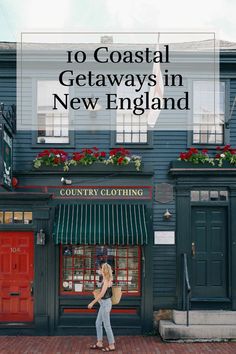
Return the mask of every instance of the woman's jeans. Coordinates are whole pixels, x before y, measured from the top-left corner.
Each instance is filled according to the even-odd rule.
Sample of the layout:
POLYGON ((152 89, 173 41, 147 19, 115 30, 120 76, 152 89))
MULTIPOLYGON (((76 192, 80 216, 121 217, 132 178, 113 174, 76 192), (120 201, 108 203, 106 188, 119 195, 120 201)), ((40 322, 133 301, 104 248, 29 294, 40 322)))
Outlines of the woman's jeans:
POLYGON ((112 306, 111 298, 107 298, 109 299, 101 299, 100 302, 100 306, 97 317, 96 322, 97 340, 102 342, 103 338, 103 329, 102 325, 104 325, 109 345, 113 344, 115 341, 114 342, 114 337, 110 322, 110 313, 112 306))

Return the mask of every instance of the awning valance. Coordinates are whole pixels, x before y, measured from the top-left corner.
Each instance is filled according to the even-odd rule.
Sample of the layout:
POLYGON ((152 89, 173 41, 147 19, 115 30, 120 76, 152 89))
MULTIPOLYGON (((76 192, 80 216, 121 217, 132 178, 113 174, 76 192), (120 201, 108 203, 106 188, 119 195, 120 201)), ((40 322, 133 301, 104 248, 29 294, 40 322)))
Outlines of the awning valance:
POLYGON ((54 226, 54 240, 56 244, 88 244, 131 245, 146 244, 148 236, 147 229, 145 205, 139 204, 60 204, 57 209, 54 226))

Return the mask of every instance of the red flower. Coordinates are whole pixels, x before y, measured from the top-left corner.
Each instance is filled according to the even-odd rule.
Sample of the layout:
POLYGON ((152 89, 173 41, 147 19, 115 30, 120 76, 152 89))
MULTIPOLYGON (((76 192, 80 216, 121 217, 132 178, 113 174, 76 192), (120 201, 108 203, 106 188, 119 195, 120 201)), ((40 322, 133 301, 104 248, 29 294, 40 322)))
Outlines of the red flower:
POLYGON ((114 150, 111 150, 109 154, 111 155, 109 156, 113 156, 116 155, 117 151, 116 153, 116 149, 112 149, 114 150))
POLYGON ((87 154, 92 154, 94 152, 90 149, 85 149, 84 153, 85 152, 87 154))
POLYGON ((179 156, 181 159, 181 160, 185 160, 186 158, 186 153, 181 152, 179 156))
POLYGON ((100 154, 101 157, 106 157, 106 152, 102 151, 100 154))
POLYGON ((223 152, 229 151, 231 146, 231 145, 228 144, 223 148, 223 152))
POLYGON ((97 158, 99 157, 99 153, 94 153, 94 157, 97 158))
POLYGON ((98 151, 99 149, 95 146, 94 145, 93 150, 98 151))
POLYGON ((220 158, 220 154, 216 154, 215 158, 216 156, 216 158, 220 158))
POLYGON ((208 149, 203 149, 202 152, 203 154, 207 154, 208 153, 208 149))
POLYGON ((74 152, 73 155, 73 160, 78 161, 82 159, 83 157, 84 159, 84 154, 82 154, 78 152, 74 152))
POLYGON ((56 164, 59 164, 60 163, 60 159, 57 157, 55 157, 53 161, 55 165, 56 164))
POLYGON ((186 154, 186 159, 189 159, 193 154, 192 150, 189 150, 186 154))
POLYGON ((190 148, 190 150, 188 151, 190 151, 194 154, 198 153, 198 149, 196 148, 190 148))
POLYGON ((221 150, 221 148, 222 147, 218 146, 217 145, 216 150, 221 150))
POLYGON ((123 159, 125 158, 121 157, 119 159, 118 157, 117 163, 119 164, 123 164, 121 163, 125 160, 123 159))

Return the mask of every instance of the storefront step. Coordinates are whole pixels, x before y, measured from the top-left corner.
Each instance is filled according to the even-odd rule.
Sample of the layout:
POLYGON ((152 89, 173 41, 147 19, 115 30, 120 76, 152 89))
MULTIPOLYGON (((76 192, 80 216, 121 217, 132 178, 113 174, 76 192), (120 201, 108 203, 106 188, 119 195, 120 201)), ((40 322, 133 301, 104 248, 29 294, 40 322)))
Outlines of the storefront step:
POLYGON ((215 341, 227 339, 236 339, 236 325, 217 325, 219 324, 211 325, 204 324, 198 325, 192 325, 188 326, 184 325, 178 325, 171 321, 161 320, 159 324, 159 332, 162 339, 167 341, 170 340, 206 340, 215 341))
MULTIPOLYGON (((236 313, 235 311, 213 310, 198 310, 194 311, 190 311, 189 314, 189 321, 190 325, 199 325, 203 324, 208 325, 236 325, 236 313)), ((181 325, 185 325, 186 323, 186 311, 181 311, 173 310, 173 322, 176 324, 181 325)))

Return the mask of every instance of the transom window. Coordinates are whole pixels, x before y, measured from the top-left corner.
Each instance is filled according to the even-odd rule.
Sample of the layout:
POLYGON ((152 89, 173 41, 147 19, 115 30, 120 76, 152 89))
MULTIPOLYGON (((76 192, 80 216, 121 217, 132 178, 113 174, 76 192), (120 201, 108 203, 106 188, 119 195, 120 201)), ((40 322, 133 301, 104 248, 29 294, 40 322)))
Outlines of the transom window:
POLYGON ((61 245, 61 250, 60 254, 61 258, 60 275, 60 289, 62 294, 90 294, 97 287, 101 287, 102 278, 98 271, 99 265, 105 262, 111 265, 113 272, 113 283, 122 287, 122 291, 127 294, 134 295, 140 295, 140 263, 141 259, 139 246, 102 246, 94 245, 90 246, 86 245, 61 245))
POLYGON ((215 190, 195 190, 191 191, 191 201, 194 202, 198 202, 219 201, 228 201, 228 191, 224 190, 219 190, 221 191, 215 190))
POLYGON ((225 109, 225 82, 215 83, 212 81, 203 81, 194 81, 193 84, 193 144, 215 144, 219 145, 224 143, 224 131, 225 109))
POLYGON ((28 211, 0 211, 0 224, 31 224, 32 222, 32 212, 28 211))
MULTIPOLYGON (((128 109, 128 103, 124 103, 124 109, 120 110, 117 110, 116 125, 116 144, 146 144, 148 141, 148 126, 147 113, 143 113, 142 115, 136 115, 132 112, 133 104, 128 109)), ((117 98, 124 98, 126 97, 133 102, 133 100, 137 95, 133 87, 128 87, 124 85, 120 85, 117 89, 117 98)), ((145 87, 137 93, 140 95, 145 91, 145 87)))
POLYGON ((53 93, 57 93, 59 96, 63 96, 69 93, 68 87, 63 87, 59 82, 55 81, 49 81, 43 80, 37 82, 37 108, 38 130, 37 143, 53 143, 57 144, 60 143, 69 143, 69 121, 68 112, 59 107, 57 110, 52 110, 53 106, 53 93))

